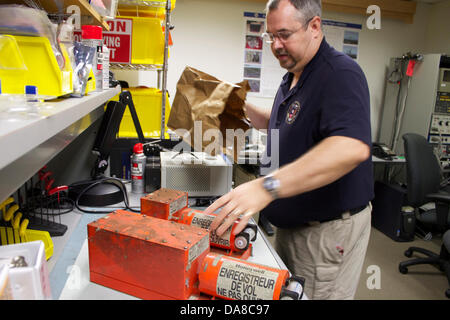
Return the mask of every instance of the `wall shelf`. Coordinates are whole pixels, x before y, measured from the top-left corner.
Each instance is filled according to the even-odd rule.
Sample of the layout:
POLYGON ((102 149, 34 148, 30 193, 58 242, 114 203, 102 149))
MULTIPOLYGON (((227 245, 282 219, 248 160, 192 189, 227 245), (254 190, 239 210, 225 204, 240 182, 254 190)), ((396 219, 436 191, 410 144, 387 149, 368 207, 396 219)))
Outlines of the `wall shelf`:
MULTIPOLYGON (((329 11, 368 16, 366 12, 368 7, 371 5, 378 5, 381 10, 381 16, 391 19, 399 20, 412 25, 416 9, 417 4, 415 1, 397 0, 357 0, 359 1, 351 0, 322 0, 322 6, 324 11, 329 11)), ((266 3, 268 0, 249 0, 247 1, 266 3)))
POLYGON ((169 53, 170 31, 172 27, 170 22, 171 16, 171 12, 175 6, 176 0, 145 1, 141 0, 119 0, 118 7, 118 14, 120 14, 120 10, 123 9, 135 11, 133 14, 138 15, 139 10, 145 7, 154 8, 156 8, 154 14, 160 18, 164 17, 164 50, 163 63, 162 65, 142 64, 125 64, 111 63, 109 67, 113 70, 149 71, 158 71, 158 87, 162 92, 161 115, 161 125, 160 129, 161 135, 160 134, 161 139, 165 139, 165 133, 166 119, 165 114, 166 107, 167 83, 168 63, 169 53))
MULTIPOLYGON (((41 0, 36 3, 45 10, 49 14, 66 14, 66 8, 72 5, 76 5, 80 8, 81 16, 87 17, 91 17, 92 22, 88 22, 100 26, 104 29, 109 31, 109 26, 105 20, 100 15, 95 9, 93 9, 87 0, 60 0, 56 1, 50 0, 41 0)), ((0 4, 14 4, 27 5, 27 1, 23 0, 0 0, 0 4)))
POLYGON ((357 14, 367 16, 367 8, 372 5, 378 5, 381 10, 381 17, 403 21, 405 23, 412 24, 416 10, 416 2, 412 1, 396 0, 361 0, 357 1, 347 0, 322 0, 324 10, 353 14, 357 14))
POLYGON ((166 5, 166 1, 155 1, 135 0, 119 0, 119 5, 140 6, 153 7, 160 8, 164 8, 166 5))
POLYGON ((163 70, 163 65, 159 65, 135 64, 128 64, 114 63, 110 63, 110 70, 121 70, 142 71, 154 71, 163 70))
POLYGON ((100 92, 94 92, 82 98, 71 98, 48 102, 51 107, 41 111, 41 117, 23 120, 0 119, 0 149, 4 151, 0 159, 0 202, 4 201, 54 157, 96 121, 101 118, 104 113, 103 104, 121 92, 120 86, 100 92))

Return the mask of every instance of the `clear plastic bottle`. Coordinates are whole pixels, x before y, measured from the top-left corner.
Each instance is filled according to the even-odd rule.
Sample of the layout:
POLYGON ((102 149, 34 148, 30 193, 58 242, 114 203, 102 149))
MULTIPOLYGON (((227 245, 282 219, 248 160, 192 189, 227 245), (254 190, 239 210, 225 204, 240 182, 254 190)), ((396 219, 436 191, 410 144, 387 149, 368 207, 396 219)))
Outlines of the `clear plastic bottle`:
POLYGON ((96 81, 96 91, 103 91, 103 44, 102 29, 100 26, 88 25, 82 25, 82 44, 92 47, 96 49, 93 66, 93 71, 96 81))
POLYGON ((39 98, 37 88, 36 86, 25 86, 24 90, 24 94, 2 94, 1 89, 0 90, 0 120, 6 120, 11 121, 33 119, 40 116, 40 108, 42 104, 39 98))
POLYGON ((28 85, 25 88, 26 103, 28 107, 28 111, 27 112, 32 115, 35 115, 39 113, 38 107, 40 106, 40 101, 38 95, 38 89, 36 86, 28 85))

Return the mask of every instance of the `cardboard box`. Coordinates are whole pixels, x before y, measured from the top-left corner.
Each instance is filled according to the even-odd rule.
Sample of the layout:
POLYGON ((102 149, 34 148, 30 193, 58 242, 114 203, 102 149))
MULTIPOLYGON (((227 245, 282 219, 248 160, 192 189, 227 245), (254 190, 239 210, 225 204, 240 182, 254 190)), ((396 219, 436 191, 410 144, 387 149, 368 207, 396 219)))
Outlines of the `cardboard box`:
POLYGON ((196 227, 181 225, 173 222, 123 210, 118 210, 88 225, 88 237, 90 280, 95 283, 144 299, 176 299, 181 300, 188 299, 191 295, 198 294, 198 274, 201 262, 209 251, 209 231, 196 227))

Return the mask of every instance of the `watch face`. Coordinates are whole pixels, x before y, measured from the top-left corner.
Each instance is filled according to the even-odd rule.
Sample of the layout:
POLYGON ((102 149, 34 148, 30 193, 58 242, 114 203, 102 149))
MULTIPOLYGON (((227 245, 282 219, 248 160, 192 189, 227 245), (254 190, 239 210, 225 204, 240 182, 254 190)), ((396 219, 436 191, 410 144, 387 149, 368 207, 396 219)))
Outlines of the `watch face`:
POLYGON ((278 195, 277 191, 280 185, 280 184, 279 180, 272 178, 274 177, 268 176, 264 179, 263 186, 267 192, 268 191, 271 194, 274 199, 278 199, 278 195))
POLYGON ((271 177, 267 177, 264 181, 264 186, 266 190, 271 191, 275 189, 276 188, 276 184, 275 180, 271 177))

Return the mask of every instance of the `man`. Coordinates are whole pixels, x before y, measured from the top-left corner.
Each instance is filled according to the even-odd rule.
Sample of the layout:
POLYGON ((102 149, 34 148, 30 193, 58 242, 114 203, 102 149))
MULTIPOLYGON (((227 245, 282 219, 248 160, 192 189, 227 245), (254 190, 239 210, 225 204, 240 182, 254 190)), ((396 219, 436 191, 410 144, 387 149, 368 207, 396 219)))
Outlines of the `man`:
POLYGON ((263 209, 262 214, 277 227, 276 250, 292 273, 306 278, 305 293, 311 299, 354 299, 370 235, 371 206, 370 201, 373 197, 373 184, 371 156, 371 137, 369 92, 366 79, 361 69, 352 59, 330 47, 325 40, 321 28, 321 0, 270 0, 267 5, 267 32, 265 36, 281 66, 287 70, 276 96, 272 110, 268 111, 246 103, 246 112, 253 125, 259 129, 279 130, 279 153, 280 167, 269 175, 241 185, 217 200, 205 212, 212 212, 222 208, 210 227, 220 236, 234 221, 241 218, 235 233, 240 232, 253 214, 263 209))

